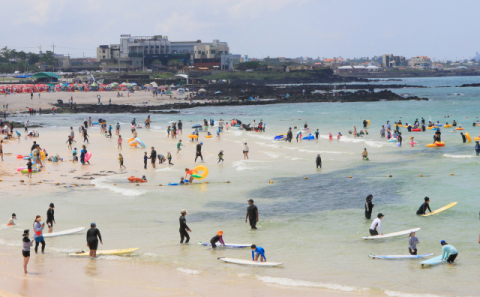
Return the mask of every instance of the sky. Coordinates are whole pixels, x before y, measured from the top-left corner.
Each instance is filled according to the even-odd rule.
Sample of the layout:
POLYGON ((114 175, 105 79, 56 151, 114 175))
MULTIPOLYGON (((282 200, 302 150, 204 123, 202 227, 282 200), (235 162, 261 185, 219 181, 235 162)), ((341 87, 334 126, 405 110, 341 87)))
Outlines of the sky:
POLYGON ((2 2, 0 9, 1 18, 0 47, 6 46, 20 50, 38 52, 40 45, 43 51, 50 50, 55 43, 55 53, 68 54, 72 57, 95 57, 98 45, 119 43, 120 34, 143 36, 166 35, 170 41, 188 41, 201 39, 204 43, 216 39, 228 42, 231 53, 259 58, 268 57, 289 57, 294 58, 302 56, 326 58, 341 57, 345 58, 364 57, 386 54, 402 55, 408 58, 421 55, 437 60, 471 59, 480 48, 480 40, 475 32, 480 26, 479 12, 480 0, 443 1, 423 0, 403 0, 399 1, 379 0, 211 0, 204 1, 192 0, 173 1, 157 0, 84 0, 80 1, 62 0, 16 0, 2 2))

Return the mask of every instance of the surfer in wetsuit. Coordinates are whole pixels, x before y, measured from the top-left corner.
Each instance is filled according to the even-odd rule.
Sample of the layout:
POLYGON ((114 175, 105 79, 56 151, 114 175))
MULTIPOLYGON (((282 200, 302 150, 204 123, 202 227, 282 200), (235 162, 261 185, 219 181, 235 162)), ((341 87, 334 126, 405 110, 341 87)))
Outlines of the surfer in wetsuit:
POLYGON ((428 208, 431 214, 432 212, 429 205, 429 197, 425 197, 424 200, 425 201, 420 207, 417 211, 416 214, 419 215, 425 215, 428 208))
POLYGON ((365 216, 367 219, 371 219, 371 215, 373 210, 374 204, 372 202, 373 198, 373 194, 372 196, 371 194, 366 197, 365 210, 365 216))
POLYGON ((219 242, 224 246, 225 246, 225 244, 223 240, 223 231, 221 230, 220 229, 217 233, 210 241, 212 248, 215 249, 216 247, 216 243, 219 242))
POLYGON ((245 222, 247 222, 247 218, 248 218, 250 223, 251 229, 258 229, 256 228, 256 224, 258 221, 258 208, 254 205, 254 201, 253 199, 249 199, 248 201, 249 207, 247 208, 247 212, 245 222))
POLYGON ((377 226, 380 231, 380 233, 382 236, 384 235, 382 231, 381 225, 381 221, 384 216, 382 213, 379 213, 377 216, 377 217, 372 223, 369 230, 371 236, 375 236, 380 234, 378 232, 377 230, 377 226))
POLYGON ((179 219, 180 224, 180 228, 179 230, 181 238, 180 244, 181 243, 183 243, 184 239, 185 238, 186 238, 185 243, 189 243, 190 237, 187 232, 191 232, 191 229, 187 226, 185 217, 187 214, 187 212, 184 208, 181 212, 181 215, 179 219))
POLYGON ((98 246, 98 238, 103 246, 102 238, 100 232, 96 227, 96 223, 92 222, 91 224, 91 228, 87 231, 86 237, 87 241, 87 245, 90 249, 90 253, 89 253, 91 258, 95 258, 96 257, 96 253, 98 246))
POLYGON ((258 260, 261 255, 260 262, 267 262, 265 255, 265 251, 264 248, 260 247, 258 247, 254 244, 251 245, 252 255, 252 260, 254 261, 258 261, 258 260))
POLYGON ((285 142, 288 142, 286 141, 290 142, 292 141, 293 135, 292 129, 290 126, 288 133, 287 131, 287 136, 285 142))

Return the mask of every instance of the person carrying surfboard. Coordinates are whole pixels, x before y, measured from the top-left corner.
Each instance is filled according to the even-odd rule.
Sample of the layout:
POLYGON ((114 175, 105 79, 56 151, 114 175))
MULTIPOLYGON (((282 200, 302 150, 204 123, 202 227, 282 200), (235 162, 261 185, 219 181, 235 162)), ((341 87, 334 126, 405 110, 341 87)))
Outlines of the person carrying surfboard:
POLYGON ((443 260, 447 261, 449 265, 452 265, 458 255, 458 253, 457 249, 453 246, 445 242, 445 240, 443 240, 441 241, 442 249, 442 260, 443 260))
POLYGON ((384 216, 382 213, 379 213, 372 223, 369 230, 371 236, 374 236, 379 235, 377 228, 377 226, 379 230, 382 237, 384 235, 382 231, 381 225, 381 221, 384 216))
POLYGON ((417 211, 416 214, 419 215, 425 215, 428 208, 431 214, 432 212, 429 205, 429 197, 426 196, 424 199, 425 202, 423 203, 417 211))
POLYGON ((223 231, 221 230, 220 229, 217 233, 210 241, 212 248, 215 249, 216 247, 216 243, 219 242, 225 247, 226 246, 223 240, 223 231))
POLYGON ((260 262, 267 262, 265 255, 265 251, 264 248, 260 247, 258 247, 254 244, 251 245, 252 255, 252 260, 254 261, 258 261, 258 260, 261 255, 260 262))

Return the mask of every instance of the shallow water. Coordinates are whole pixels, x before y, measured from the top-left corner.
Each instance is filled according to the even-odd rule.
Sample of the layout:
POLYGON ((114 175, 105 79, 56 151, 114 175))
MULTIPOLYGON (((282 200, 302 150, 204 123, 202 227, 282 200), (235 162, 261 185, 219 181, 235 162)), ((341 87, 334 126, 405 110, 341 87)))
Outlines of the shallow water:
MULTIPOLYGON (((187 110, 179 115, 152 115, 152 130, 139 129, 139 138, 165 155, 170 149, 175 166, 157 165, 157 169, 143 169, 143 150, 128 148, 126 142, 130 135, 128 122, 134 117, 141 122, 147 115, 94 115, 107 119, 108 123, 121 122, 124 141, 125 172, 118 171, 116 139, 106 139, 93 127, 88 148, 93 154, 92 165, 48 164, 47 170, 34 176, 34 180, 63 181, 67 188, 49 183, 22 186, 15 182, 21 177, 5 177, 0 187, 7 194, 2 196, 2 215, 6 220, 12 211, 17 212, 19 225, 12 228, 2 227, 0 244, 20 246, 21 230, 31 227, 36 214, 44 214, 50 201, 56 204, 56 231, 85 226, 95 220, 104 238, 104 249, 139 247, 138 257, 101 257, 105 260, 149 262, 181 269, 191 274, 201 271, 219 271, 240 277, 251 275, 264 283, 306 287, 319 287, 345 291, 360 291, 364 289, 392 296, 401 296, 407 293, 469 296, 477 292, 478 240, 479 206, 477 196, 480 158, 475 157, 472 143, 463 144, 459 132, 451 133, 452 129, 442 129, 443 148, 426 148, 434 132, 408 133, 405 128, 402 148, 379 137, 380 126, 387 121, 413 122, 416 118, 451 123, 454 118, 473 137, 480 134, 480 128, 471 126, 479 114, 479 88, 434 88, 478 82, 479 77, 404 79, 401 83, 430 86, 426 89, 394 89, 398 94, 406 93, 428 97, 429 101, 333 103, 226 107, 206 107, 187 110), (180 155, 175 155, 176 140, 165 138, 168 121, 182 119, 186 128, 204 119, 237 118, 246 123, 262 119, 268 124, 266 133, 245 132, 232 128, 219 139, 202 139, 205 164, 209 169, 208 182, 191 186, 167 187, 168 182, 178 182, 186 167, 193 167, 195 145, 182 136, 185 146, 180 155), (387 233, 419 227, 419 252, 440 254, 442 238, 457 247, 459 255, 455 266, 442 265, 421 269, 417 260, 371 260, 369 254, 407 254, 408 238, 404 237, 367 242, 359 238, 368 235, 369 222, 364 217, 363 205, 367 194, 373 194, 375 207, 373 213, 384 213, 383 230, 387 233), (250 258, 250 250, 212 250, 196 245, 197 241, 208 241, 221 228, 226 242, 255 243, 265 248, 268 260, 284 262, 284 267, 272 269, 227 265, 216 260, 217 257, 250 258), (300 129, 306 121, 314 132, 318 128, 321 134, 321 140, 286 143, 273 141, 273 137, 296 125, 300 129), (432 210, 457 200, 458 205, 440 214, 426 218, 414 215, 426 195, 430 197, 432 210), (187 222, 193 231, 190 245, 179 246, 178 219, 181 208, 188 208, 187 222), (253 198, 259 209, 260 219, 258 230, 252 232, 244 221, 248 198, 253 198), (360 131, 364 118, 372 122, 368 136, 355 139, 347 133, 355 124, 360 131), (73 180, 73 176, 113 169, 119 173, 97 178, 93 181, 73 180), (150 182, 136 186, 125 180, 128 175, 144 175, 150 182), (242 160, 243 141, 249 142, 251 160, 242 160), (340 141, 328 141, 328 132, 344 134, 340 141), (216 164, 216 156, 221 148, 225 153, 225 164, 216 164), (323 170, 315 169, 315 156, 322 154, 323 170), (365 147, 369 152, 370 162, 362 161, 360 155, 365 147), (415 136, 416 147, 408 144, 408 136, 415 136), (96 186, 70 187, 73 183, 92 184, 96 186)), ((49 124, 40 130, 39 142, 51 154, 58 153, 67 160, 70 156, 65 144, 69 126, 78 127, 88 115, 30 116, 29 121, 49 124)), ((47 251, 60 254, 85 249, 85 233, 76 235, 47 239, 47 251)), ((14 153, 2 166, 17 167, 24 164, 12 156, 29 151, 32 139, 22 139, 5 145, 5 150, 14 153)))

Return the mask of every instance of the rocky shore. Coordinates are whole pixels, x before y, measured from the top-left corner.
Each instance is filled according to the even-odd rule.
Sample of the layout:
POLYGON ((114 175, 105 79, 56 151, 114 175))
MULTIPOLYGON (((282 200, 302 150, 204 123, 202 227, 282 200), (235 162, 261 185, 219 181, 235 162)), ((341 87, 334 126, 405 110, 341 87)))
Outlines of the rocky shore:
MULTIPOLYGON (((57 108, 57 113, 180 113, 180 109, 185 109, 206 106, 229 106, 252 105, 284 104, 303 103, 334 102, 342 103, 351 102, 399 101, 406 100, 428 100, 428 98, 421 98, 414 96, 408 97, 404 97, 387 90, 372 93, 364 90, 360 90, 355 92, 347 92, 341 91, 333 93, 305 93, 305 96, 302 91, 298 92, 290 92, 288 97, 284 96, 285 90, 269 98, 257 100, 249 100, 247 95, 240 96, 233 99, 225 99, 206 97, 205 101, 191 103, 188 101, 184 101, 177 103, 158 105, 147 105, 143 106, 133 105, 104 105, 80 104, 73 108, 65 104, 54 104, 57 108)), ((51 111, 46 111, 43 113, 48 113, 51 111)))

